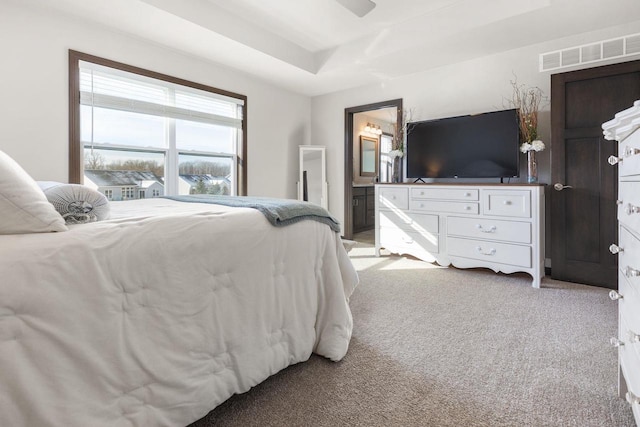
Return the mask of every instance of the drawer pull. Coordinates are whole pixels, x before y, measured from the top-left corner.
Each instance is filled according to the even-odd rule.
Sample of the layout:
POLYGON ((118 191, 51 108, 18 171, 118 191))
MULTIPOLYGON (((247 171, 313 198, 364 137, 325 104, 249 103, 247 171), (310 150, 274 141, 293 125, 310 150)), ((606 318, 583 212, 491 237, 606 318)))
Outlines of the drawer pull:
POLYGON ((623 161, 623 159, 612 155, 613 156, 608 157, 608 159, 607 160, 610 165, 615 165, 623 161))
POLYGON ((468 211, 472 209, 471 206, 465 206, 464 209, 468 211))
POLYGON ((640 213, 640 207, 632 205, 633 204, 627 204, 626 209, 625 207, 625 212, 629 215, 636 213, 640 213))
POLYGON ((634 155, 640 154, 640 149, 629 147, 631 146, 627 146, 624 153, 625 157, 630 157, 634 155))
POLYGON ((481 254, 487 256, 492 256, 496 254, 496 250, 495 248, 491 248, 488 252, 484 252, 482 248, 482 247, 479 246, 475 249, 481 254))
POLYGON ((506 200, 502 202, 504 203, 502 204, 506 205, 510 205, 513 203, 509 200, 506 200))
POLYGON ((635 394, 630 391, 628 391, 625 396, 626 399, 628 403, 632 404, 631 405, 635 404, 640 405, 640 396, 635 395, 635 394))
POLYGON ((463 195, 466 197, 471 197, 471 193, 467 192, 463 195))
POLYGON ((636 343, 640 342, 640 335, 639 335, 634 332, 630 330, 628 332, 628 339, 630 343, 636 343))
POLYGON ((624 342, 615 337, 611 337, 609 343, 610 341, 610 345, 614 347, 620 347, 624 345, 624 342))
POLYGON ((497 227, 495 225, 490 227, 489 229, 485 229, 481 224, 476 224, 476 228, 482 232, 485 233, 494 233, 497 229, 497 227))
POLYGON ((624 269, 624 273, 627 278, 640 276, 640 270, 635 269, 629 266, 628 266, 624 269))
POLYGON ((620 247, 615 244, 611 244, 608 249, 609 249, 610 253, 614 255, 624 251, 623 248, 620 247))
POLYGON ((623 299, 623 295, 614 290, 611 290, 608 295, 609 295, 609 298, 614 301, 618 300, 623 299))

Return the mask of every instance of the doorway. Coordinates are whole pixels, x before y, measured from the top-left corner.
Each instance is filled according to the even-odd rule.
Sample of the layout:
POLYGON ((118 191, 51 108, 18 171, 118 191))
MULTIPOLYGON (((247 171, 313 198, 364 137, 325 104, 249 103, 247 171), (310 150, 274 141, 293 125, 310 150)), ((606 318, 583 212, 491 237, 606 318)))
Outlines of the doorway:
MULTIPOLYGON (((354 159, 359 159, 359 152, 357 157, 354 148, 358 142, 354 136, 356 130, 355 121, 355 115, 363 113, 373 113, 380 110, 391 108, 395 108, 395 123, 399 124, 402 120, 402 99, 397 99, 353 107, 345 108, 345 151, 344 208, 345 206, 343 231, 345 239, 354 239, 354 218, 364 215, 365 224, 372 211, 375 201, 372 194, 368 194, 380 175, 380 169, 372 176, 365 175, 361 177, 359 172, 357 180, 354 173, 354 159), (360 194, 364 191, 364 195, 360 194)), ((382 129, 379 135, 383 135, 385 131, 382 129)), ((380 138, 378 136, 378 145, 380 138)), ((377 158, 378 166, 380 168, 377 158)))
POLYGON ((617 259, 607 249, 610 244, 617 242, 616 200, 617 196, 617 168, 607 164, 607 157, 617 153, 617 142, 603 139, 601 124, 613 118, 614 114, 631 106, 640 96, 640 61, 624 63, 553 75, 551 80, 552 162, 552 183, 556 184, 551 190, 551 253, 552 263, 551 276, 555 279, 617 289, 617 259))

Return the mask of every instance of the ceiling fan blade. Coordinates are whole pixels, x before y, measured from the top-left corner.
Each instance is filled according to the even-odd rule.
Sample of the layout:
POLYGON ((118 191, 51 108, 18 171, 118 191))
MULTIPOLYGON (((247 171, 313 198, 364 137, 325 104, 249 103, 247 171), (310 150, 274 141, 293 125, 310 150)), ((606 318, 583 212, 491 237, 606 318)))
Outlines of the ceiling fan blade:
POLYGON ((336 0, 336 1, 359 17, 363 17, 376 7, 376 3, 370 0, 336 0))

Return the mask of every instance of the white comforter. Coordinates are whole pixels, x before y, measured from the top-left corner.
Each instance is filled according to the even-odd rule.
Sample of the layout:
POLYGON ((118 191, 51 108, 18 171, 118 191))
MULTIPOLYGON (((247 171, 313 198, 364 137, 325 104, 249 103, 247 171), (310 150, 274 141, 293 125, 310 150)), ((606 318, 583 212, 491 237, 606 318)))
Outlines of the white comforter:
POLYGON ((0 236, 0 426, 182 426, 196 420, 235 393, 242 393, 288 365, 309 359, 311 351, 337 361, 346 354, 353 324, 347 301, 358 279, 338 236, 324 224, 308 220, 283 228, 273 228, 257 210, 156 199, 112 203, 112 220, 70 227, 69 232, 0 236))

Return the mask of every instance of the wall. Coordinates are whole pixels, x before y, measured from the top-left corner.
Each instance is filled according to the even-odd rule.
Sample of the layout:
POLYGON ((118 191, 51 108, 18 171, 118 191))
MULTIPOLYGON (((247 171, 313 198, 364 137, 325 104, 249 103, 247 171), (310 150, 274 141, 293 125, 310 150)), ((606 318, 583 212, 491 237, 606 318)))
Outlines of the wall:
MULTIPOLYGON (((550 72, 538 73, 538 55, 541 53, 640 32, 640 21, 628 25, 596 31, 471 60, 387 81, 380 84, 361 87, 312 98, 312 118, 311 126, 312 144, 327 144, 329 193, 329 200, 332 214, 342 223, 344 216, 344 196, 343 192, 344 172, 344 109, 403 97, 404 109, 414 109, 414 120, 432 119, 466 114, 500 110, 508 107, 504 100, 512 95, 511 81, 516 77, 520 84, 540 87, 546 96, 550 96, 550 72)), ((550 142, 550 127, 549 102, 542 109, 539 119, 539 136, 548 146, 550 142)), ((541 183, 550 183, 550 149, 539 153, 539 175, 541 183)), ((526 157, 522 153, 520 172, 521 177, 511 182, 526 182, 526 157)), ((601 66, 616 61, 596 63, 601 66)))
POLYGON ((9 2, 2 2, 0 17, 0 47, 3 57, 0 73, 0 86, 3 99, 0 105, 0 148, 15 159, 37 180, 68 181, 68 48, 245 95, 248 99, 248 190, 249 195, 297 198, 296 183, 298 179, 298 145, 310 144, 310 99, 275 87, 246 74, 169 49, 145 40, 87 23, 55 12, 26 7, 9 2))

